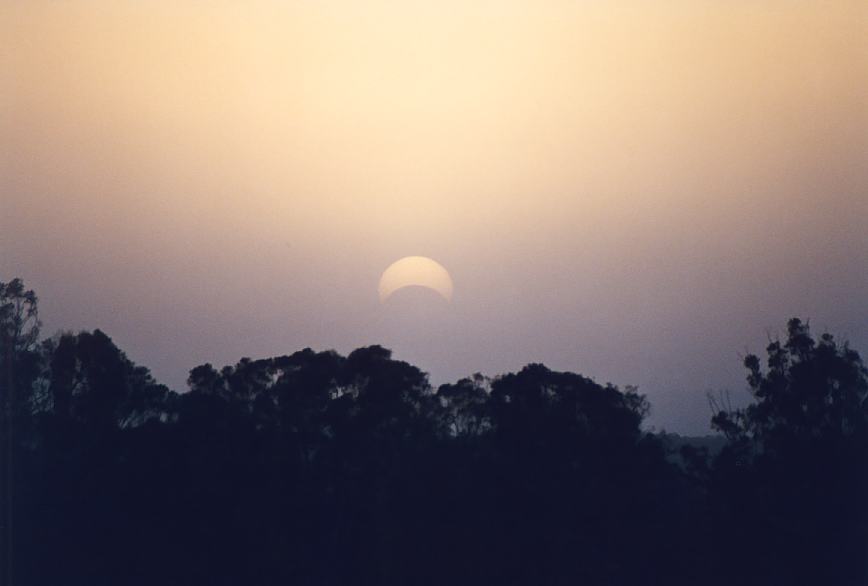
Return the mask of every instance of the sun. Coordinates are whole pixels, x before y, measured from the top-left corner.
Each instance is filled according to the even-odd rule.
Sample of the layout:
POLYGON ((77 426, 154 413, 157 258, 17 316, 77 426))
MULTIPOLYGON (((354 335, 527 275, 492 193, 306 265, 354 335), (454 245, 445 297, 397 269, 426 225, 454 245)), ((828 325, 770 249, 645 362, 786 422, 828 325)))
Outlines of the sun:
POLYGON ((428 288, 435 291, 448 301, 452 299, 454 288, 453 282, 449 273, 442 265, 430 258, 421 256, 407 256, 393 263, 384 271, 380 279, 378 288, 380 301, 384 302, 397 290, 410 286, 419 286, 428 288))

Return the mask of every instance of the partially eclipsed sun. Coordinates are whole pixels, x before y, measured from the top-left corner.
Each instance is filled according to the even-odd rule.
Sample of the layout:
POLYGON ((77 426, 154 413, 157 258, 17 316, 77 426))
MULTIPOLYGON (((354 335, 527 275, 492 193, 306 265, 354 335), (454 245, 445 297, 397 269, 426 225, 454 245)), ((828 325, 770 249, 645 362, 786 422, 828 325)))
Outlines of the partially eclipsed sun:
POLYGON ((410 286, 419 286, 428 288, 438 292, 446 301, 451 301, 453 293, 453 285, 452 278, 444 267, 430 258, 418 256, 409 256, 396 261, 385 270, 380 279, 378 288, 380 301, 384 302, 397 290, 410 286))

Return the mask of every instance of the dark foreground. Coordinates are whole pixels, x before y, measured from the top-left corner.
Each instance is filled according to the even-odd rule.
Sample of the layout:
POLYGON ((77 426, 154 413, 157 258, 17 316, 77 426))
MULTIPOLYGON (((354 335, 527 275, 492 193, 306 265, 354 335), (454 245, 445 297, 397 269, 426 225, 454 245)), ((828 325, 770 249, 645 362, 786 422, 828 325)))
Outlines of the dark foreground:
POLYGON ((179 395, 156 383, 146 369, 134 365, 100 330, 39 340, 34 298, 16 281, 0 285, 4 372, 2 585, 75 585, 499 585, 868 585, 868 374, 857 353, 826 335, 816 340, 801 321, 791 320, 786 339, 770 344, 766 361, 750 355, 745 362, 755 401, 746 411, 718 410, 712 424, 728 441, 716 456, 688 445, 675 454, 667 438, 640 430, 649 406, 642 395, 536 365, 493 379, 478 377, 432 389, 423 373, 375 345, 346 355, 308 350, 267 360, 247 360, 219 371, 206 364, 190 371, 190 391, 179 395))

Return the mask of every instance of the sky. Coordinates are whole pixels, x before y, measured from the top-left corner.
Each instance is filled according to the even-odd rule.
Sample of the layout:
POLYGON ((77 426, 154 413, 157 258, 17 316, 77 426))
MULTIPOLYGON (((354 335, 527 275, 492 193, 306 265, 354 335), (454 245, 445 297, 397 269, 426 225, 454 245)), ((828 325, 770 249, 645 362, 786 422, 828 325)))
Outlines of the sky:
POLYGON ((0 281, 19 276, 39 293, 44 332, 101 328, 136 362, 148 366, 159 380, 180 391, 193 365, 286 354, 305 347, 343 351, 378 342, 429 373, 435 385, 478 372, 496 376, 535 361, 620 385, 638 385, 653 404, 648 426, 683 433, 708 433, 708 392, 730 391, 735 403, 748 399, 741 362, 746 352, 760 353, 793 315, 809 319, 815 331, 831 331, 868 355, 868 3, 861 0, 460 1, 64 1, 0 3, 0 281), (431 257, 448 269, 455 286, 451 303, 429 290, 403 289, 381 304, 376 290, 383 270, 410 254, 431 257))

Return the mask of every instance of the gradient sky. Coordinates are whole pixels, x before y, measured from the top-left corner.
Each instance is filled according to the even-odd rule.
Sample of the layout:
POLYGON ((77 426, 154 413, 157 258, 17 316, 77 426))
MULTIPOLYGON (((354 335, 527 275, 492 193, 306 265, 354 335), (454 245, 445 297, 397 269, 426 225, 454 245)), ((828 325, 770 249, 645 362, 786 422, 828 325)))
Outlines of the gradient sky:
POLYGON ((832 330, 868 354, 868 2, 791 0, 531 1, 108 2, 10 1, 0 6, 0 280, 20 276, 40 294, 45 331, 103 328, 134 359, 172 387, 183 390, 188 369, 198 364, 289 353, 306 346, 343 351, 379 342, 444 382, 478 371, 494 375, 536 360, 615 384, 637 384, 652 401, 651 425, 690 434, 708 430, 707 390, 730 389, 738 402, 746 396, 741 358, 747 351, 760 352, 791 316, 810 318, 815 330, 832 330), (429 255, 449 269, 456 287, 451 305, 429 291, 407 291, 380 305, 376 287, 383 268, 406 255, 429 255))

